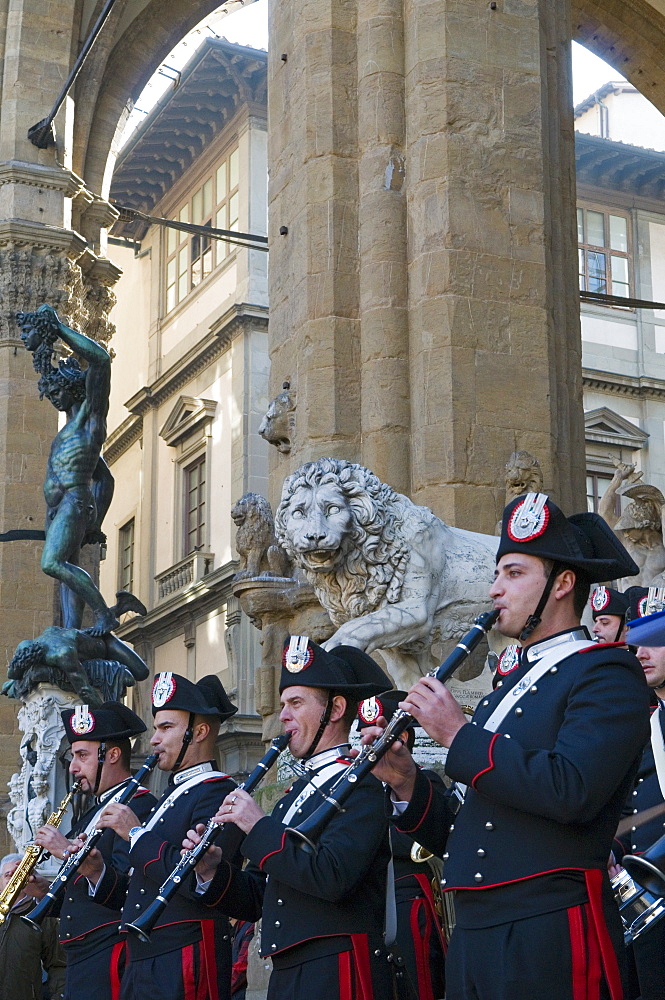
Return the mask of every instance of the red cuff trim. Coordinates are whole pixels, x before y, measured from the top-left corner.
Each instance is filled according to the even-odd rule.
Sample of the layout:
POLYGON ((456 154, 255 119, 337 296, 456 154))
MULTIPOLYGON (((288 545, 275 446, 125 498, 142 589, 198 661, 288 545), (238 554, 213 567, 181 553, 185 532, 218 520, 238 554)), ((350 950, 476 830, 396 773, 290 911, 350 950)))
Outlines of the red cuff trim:
POLYGON ((287 830, 283 834, 280 847, 276 850, 269 853, 259 862, 259 866, 260 870, 263 870, 264 863, 272 856, 283 851, 287 830))
POLYGON ((420 819, 416 825, 411 828, 400 827, 398 823, 395 824, 397 829, 401 832, 412 834, 419 829, 428 813, 431 804, 433 793, 432 783, 428 779, 429 791, 428 801, 427 802, 420 819))
POLYGON ((168 842, 163 841, 160 846, 158 854, 156 857, 146 862, 143 868, 144 874, 145 874, 147 867, 152 863, 159 861, 161 857, 165 847, 166 847, 168 842))
POLYGON ((475 791, 477 782, 480 777, 494 768, 493 750, 495 742, 501 734, 495 733, 493 736, 488 749, 488 758, 489 762, 488 766, 476 774, 476 775, 471 782, 471 786, 475 791))

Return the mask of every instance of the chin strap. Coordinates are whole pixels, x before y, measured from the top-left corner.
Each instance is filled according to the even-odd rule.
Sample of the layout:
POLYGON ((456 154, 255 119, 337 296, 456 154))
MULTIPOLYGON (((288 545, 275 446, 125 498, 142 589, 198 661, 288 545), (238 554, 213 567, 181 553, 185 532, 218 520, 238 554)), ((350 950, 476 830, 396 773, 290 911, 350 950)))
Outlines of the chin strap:
POLYGON ((561 564, 556 562, 553 565, 535 610, 528 618, 518 638, 522 643, 528 638, 541 622, 541 617, 546 604, 548 600, 557 575, 561 572, 561 564))
POLYGON ((102 774, 103 767, 106 757, 107 748, 106 744, 103 740, 99 745, 98 752, 98 763, 94 788, 93 789, 93 795, 97 796, 102 774))
POLYGON ((306 753, 303 758, 305 761, 313 755, 328 724, 329 724, 333 706, 334 692, 330 690, 325 708, 321 717, 319 727, 315 736, 306 753))
POLYGON ((625 617, 621 615, 620 621, 617 632, 615 636, 614 643, 619 643, 621 635, 625 627, 625 617))
POLYGON ((181 749, 175 762, 171 770, 174 775, 177 772, 183 760, 187 750, 193 739, 193 728, 195 716, 195 713, 190 712, 186 731, 183 736, 181 749))

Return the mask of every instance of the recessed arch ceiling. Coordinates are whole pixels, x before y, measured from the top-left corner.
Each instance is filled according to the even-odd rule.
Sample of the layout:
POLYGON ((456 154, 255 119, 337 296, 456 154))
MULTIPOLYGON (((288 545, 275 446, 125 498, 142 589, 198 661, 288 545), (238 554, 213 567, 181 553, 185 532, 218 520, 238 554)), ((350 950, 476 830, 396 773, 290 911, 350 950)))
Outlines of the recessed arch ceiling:
POLYGON ((665 115, 665 61, 662 56, 665 51, 665 0, 594 0, 572 0, 572 34, 575 39, 607 62, 625 77, 665 115))

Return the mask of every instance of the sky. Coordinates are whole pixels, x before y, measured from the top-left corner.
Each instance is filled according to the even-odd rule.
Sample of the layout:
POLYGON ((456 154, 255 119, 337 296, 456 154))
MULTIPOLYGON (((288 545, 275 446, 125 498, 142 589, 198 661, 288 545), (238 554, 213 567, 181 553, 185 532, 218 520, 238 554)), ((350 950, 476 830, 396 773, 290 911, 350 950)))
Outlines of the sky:
MULTIPOLYGON (((153 77, 141 95, 129 120, 123 138, 124 142, 158 100, 169 88, 174 86, 175 70, 181 69, 186 63, 204 38, 216 35, 237 43, 267 50, 268 40, 268 0, 257 0, 243 8, 239 8, 227 15, 223 14, 221 6, 185 37, 168 56, 163 66, 153 77)), ((573 73, 574 105, 578 104, 609 80, 619 80, 624 79, 617 71, 577 43, 573 43, 573 73)))

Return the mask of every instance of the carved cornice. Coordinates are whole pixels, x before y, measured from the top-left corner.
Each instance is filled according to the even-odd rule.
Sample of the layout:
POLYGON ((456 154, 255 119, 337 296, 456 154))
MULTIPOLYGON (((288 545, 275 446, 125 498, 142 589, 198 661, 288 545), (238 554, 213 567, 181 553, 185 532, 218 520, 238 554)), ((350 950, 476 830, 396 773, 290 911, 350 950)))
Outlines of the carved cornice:
POLYGON ((94 280, 107 287, 111 287, 116 283, 123 273, 121 269, 108 258, 98 257, 87 247, 77 262, 88 279, 94 280))
POLYGON ((175 364, 151 385, 145 386, 125 403, 126 408, 131 412, 142 416, 151 409, 158 407, 175 394, 193 378, 224 353, 233 337, 247 328, 259 326, 267 328, 268 320, 268 308, 243 304, 235 305, 211 325, 208 333, 175 364))
POLYGON ((84 181, 73 172, 64 168, 54 167, 47 165, 18 161, 6 161, 0 164, 0 185, 11 184, 20 184, 40 188, 46 190, 56 190, 61 191, 68 197, 75 197, 85 188, 84 181))
POLYGON ((87 241, 79 234, 74 231, 65 230, 23 220, 0 220, 0 248, 9 246, 22 247, 32 247, 39 250, 52 250, 65 255, 76 261, 87 248, 87 241))
POLYGON ((108 437, 103 452, 103 457, 109 466, 118 460, 141 436, 143 432, 143 418, 134 414, 130 414, 108 437))
POLYGON ((583 387, 610 393, 621 396, 630 396, 643 399, 660 399, 665 398, 665 380, 650 378, 644 376, 634 377, 583 368, 583 387))

